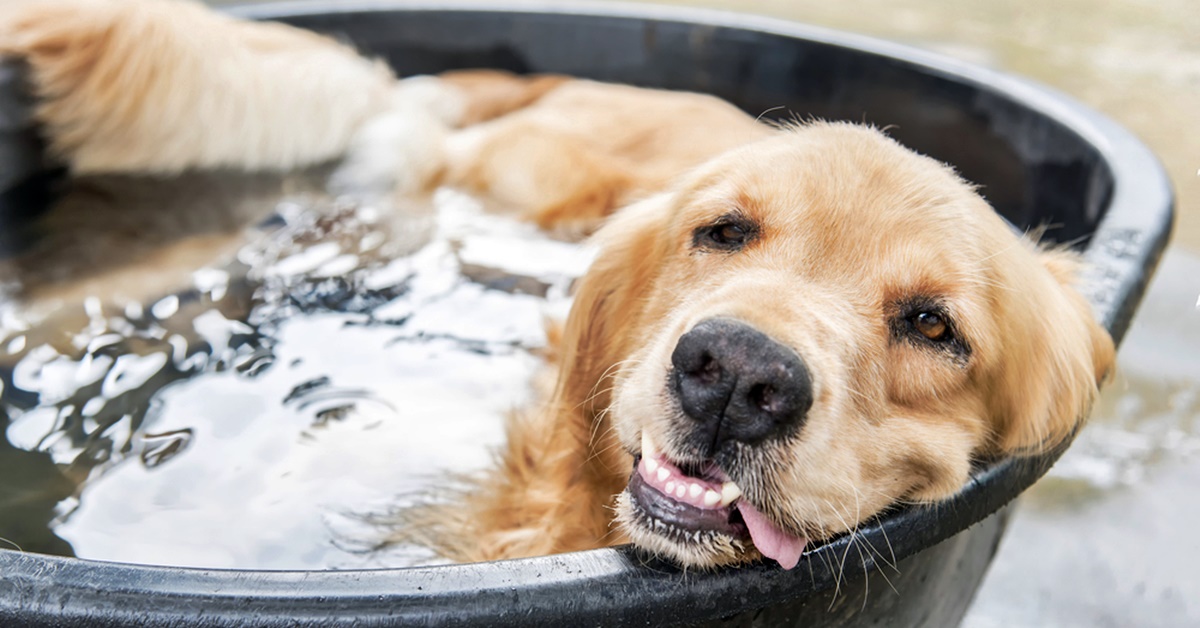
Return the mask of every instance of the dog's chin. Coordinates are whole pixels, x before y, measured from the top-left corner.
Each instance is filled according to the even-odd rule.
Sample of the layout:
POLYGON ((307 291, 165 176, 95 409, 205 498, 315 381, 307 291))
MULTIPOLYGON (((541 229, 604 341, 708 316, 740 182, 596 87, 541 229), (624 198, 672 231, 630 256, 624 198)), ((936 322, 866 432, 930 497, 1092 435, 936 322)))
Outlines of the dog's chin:
POLYGON ((795 567, 808 541, 805 537, 786 530, 748 501, 741 489, 715 461, 677 463, 662 453, 647 434, 643 432, 641 453, 634 456, 634 468, 627 487, 617 499, 617 522, 636 546, 691 568, 709 568, 748 562, 761 557, 774 559, 786 570, 795 567))
POLYGON ((750 540, 749 530, 733 502, 740 496, 740 491, 716 465, 709 464, 688 474, 662 456, 648 438, 643 438, 643 455, 635 455, 634 466, 627 488, 617 499, 617 522, 637 547, 672 560, 685 567, 704 569, 747 562, 759 556, 750 540))
MULTIPOLYGON (((647 492, 656 490, 639 481, 636 471, 630 481, 641 485, 628 488, 619 495, 616 503, 617 523, 639 549, 671 560, 686 568, 709 569, 748 562, 761 557, 751 544, 743 524, 732 523, 723 531, 708 518, 691 519, 677 509, 667 513, 662 512, 653 498, 647 500, 647 492)), ((725 508, 727 518, 731 509, 725 508)))

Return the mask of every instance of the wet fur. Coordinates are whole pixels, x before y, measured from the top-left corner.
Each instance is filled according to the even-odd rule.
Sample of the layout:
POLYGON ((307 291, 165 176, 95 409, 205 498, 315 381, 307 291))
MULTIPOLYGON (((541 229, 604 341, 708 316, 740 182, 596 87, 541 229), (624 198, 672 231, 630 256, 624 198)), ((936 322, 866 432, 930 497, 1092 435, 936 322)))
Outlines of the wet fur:
POLYGON ((815 403, 803 430, 783 442, 739 452, 728 471, 756 507, 785 529, 819 539, 841 533, 897 502, 930 503, 955 495, 978 459, 1038 453, 1068 437, 1083 419, 1112 360, 1113 345, 1074 286, 1079 261, 1070 252, 1045 250, 1015 236, 984 201, 946 166, 914 154, 872 129, 838 123, 769 128, 718 99, 556 77, 522 78, 486 70, 395 81, 385 68, 328 39, 277 25, 246 24, 168 0, 54 0, 10 10, 0 30, 0 51, 25 58, 52 152, 79 173, 105 171, 172 173, 197 168, 286 169, 350 153, 335 182, 350 189, 372 187, 419 196, 440 185, 466 189, 549 230, 574 238, 592 232, 601 254, 577 288, 573 309, 553 349, 541 401, 510 416, 507 442, 488 471, 400 514, 393 542, 418 542, 455 561, 499 559, 586 549, 628 542, 700 568, 754 560, 754 550, 726 537, 680 543, 647 530, 621 494, 645 431, 675 459, 689 461, 681 420, 663 384, 673 342, 699 320, 717 315, 738 318, 799 352, 815 374, 815 403), (969 358, 952 359, 889 332, 901 303, 918 296, 947 304, 971 349, 969 358), (733 254, 697 252, 691 233, 732 210, 749 216, 763 230, 753 246, 733 254))

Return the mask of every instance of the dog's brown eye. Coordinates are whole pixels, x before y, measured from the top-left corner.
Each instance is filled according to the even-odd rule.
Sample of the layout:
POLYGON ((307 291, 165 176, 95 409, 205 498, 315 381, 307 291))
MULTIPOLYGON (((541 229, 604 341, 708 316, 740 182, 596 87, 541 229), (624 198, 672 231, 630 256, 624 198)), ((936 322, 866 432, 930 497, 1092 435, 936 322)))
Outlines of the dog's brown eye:
POLYGON ((746 232, 741 226, 734 224, 714 226, 711 236, 714 241, 724 244, 740 244, 744 242, 746 236, 746 232))
POLYGON ((947 325, 942 316, 934 312, 920 312, 912 318, 913 325, 917 331, 930 340, 938 341, 946 338, 948 329, 947 325))
POLYGON ((931 350, 951 356, 957 365, 965 365, 971 353, 971 348, 965 337, 959 333, 960 329, 944 304, 931 297, 916 296, 899 302, 895 306, 898 311, 889 321, 891 335, 894 342, 905 342, 921 350, 931 350))
POLYGON ((735 251, 739 250, 756 237, 758 231, 755 224, 742 216, 737 214, 728 216, 714 224, 699 228, 694 232, 693 243, 696 247, 728 251, 735 251))

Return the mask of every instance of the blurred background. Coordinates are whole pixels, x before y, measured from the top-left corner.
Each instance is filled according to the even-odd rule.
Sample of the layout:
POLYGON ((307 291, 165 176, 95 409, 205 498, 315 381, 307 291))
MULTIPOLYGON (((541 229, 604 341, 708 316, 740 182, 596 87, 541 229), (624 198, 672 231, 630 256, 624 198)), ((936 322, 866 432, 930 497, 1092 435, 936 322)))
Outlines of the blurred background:
POLYGON ((1175 627, 1200 625, 1200 537, 1194 530, 1200 515, 1200 359, 1200 27, 1200 7, 1195 0, 998 0, 965 2, 866 0, 850 3, 808 0, 678 0, 673 4, 755 13, 877 36, 1035 79, 1069 94, 1122 123, 1142 138, 1164 161, 1179 196, 1175 236, 1120 353, 1118 371, 1092 416, 1092 423, 1052 472, 1026 495, 964 627, 973 628, 1028 626, 1067 627, 1175 627))

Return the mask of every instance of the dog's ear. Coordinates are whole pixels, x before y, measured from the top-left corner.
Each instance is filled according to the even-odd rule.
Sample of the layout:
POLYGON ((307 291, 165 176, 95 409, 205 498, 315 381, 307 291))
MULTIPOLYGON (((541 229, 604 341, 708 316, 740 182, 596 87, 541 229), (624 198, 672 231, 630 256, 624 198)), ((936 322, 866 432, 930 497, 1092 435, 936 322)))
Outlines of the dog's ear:
POLYGON ((598 249, 598 254, 588 271, 578 282, 574 302, 564 330, 562 344, 562 367, 555 396, 562 402, 586 405, 588 410, 607 407, 611 384, 600 381, 614 372, 614 365, 628 357, 641 341, 637 334, 646 327, 647 300, 671 245, 667 229, 674 203, 674 194, 661 194, 621 209, 594 236, 592 242, 598 249))
POLYGON ((1077 256, 1064 250, 1038 250, 1038 264, 1031 264, 1028 273, 1014 277, 1005 300, 1009 309, 999 318, 1000 352, 997 364, 998 376, 992 382, 991 408, 997 428, 995 442, 998 454, 1035 454, 1054 447, 1070 436, 1087 414, 1114 362, 1114 344, 1109 334, 1096 320, 1088 302, 1075 288, 1081 266, 1077 256))

